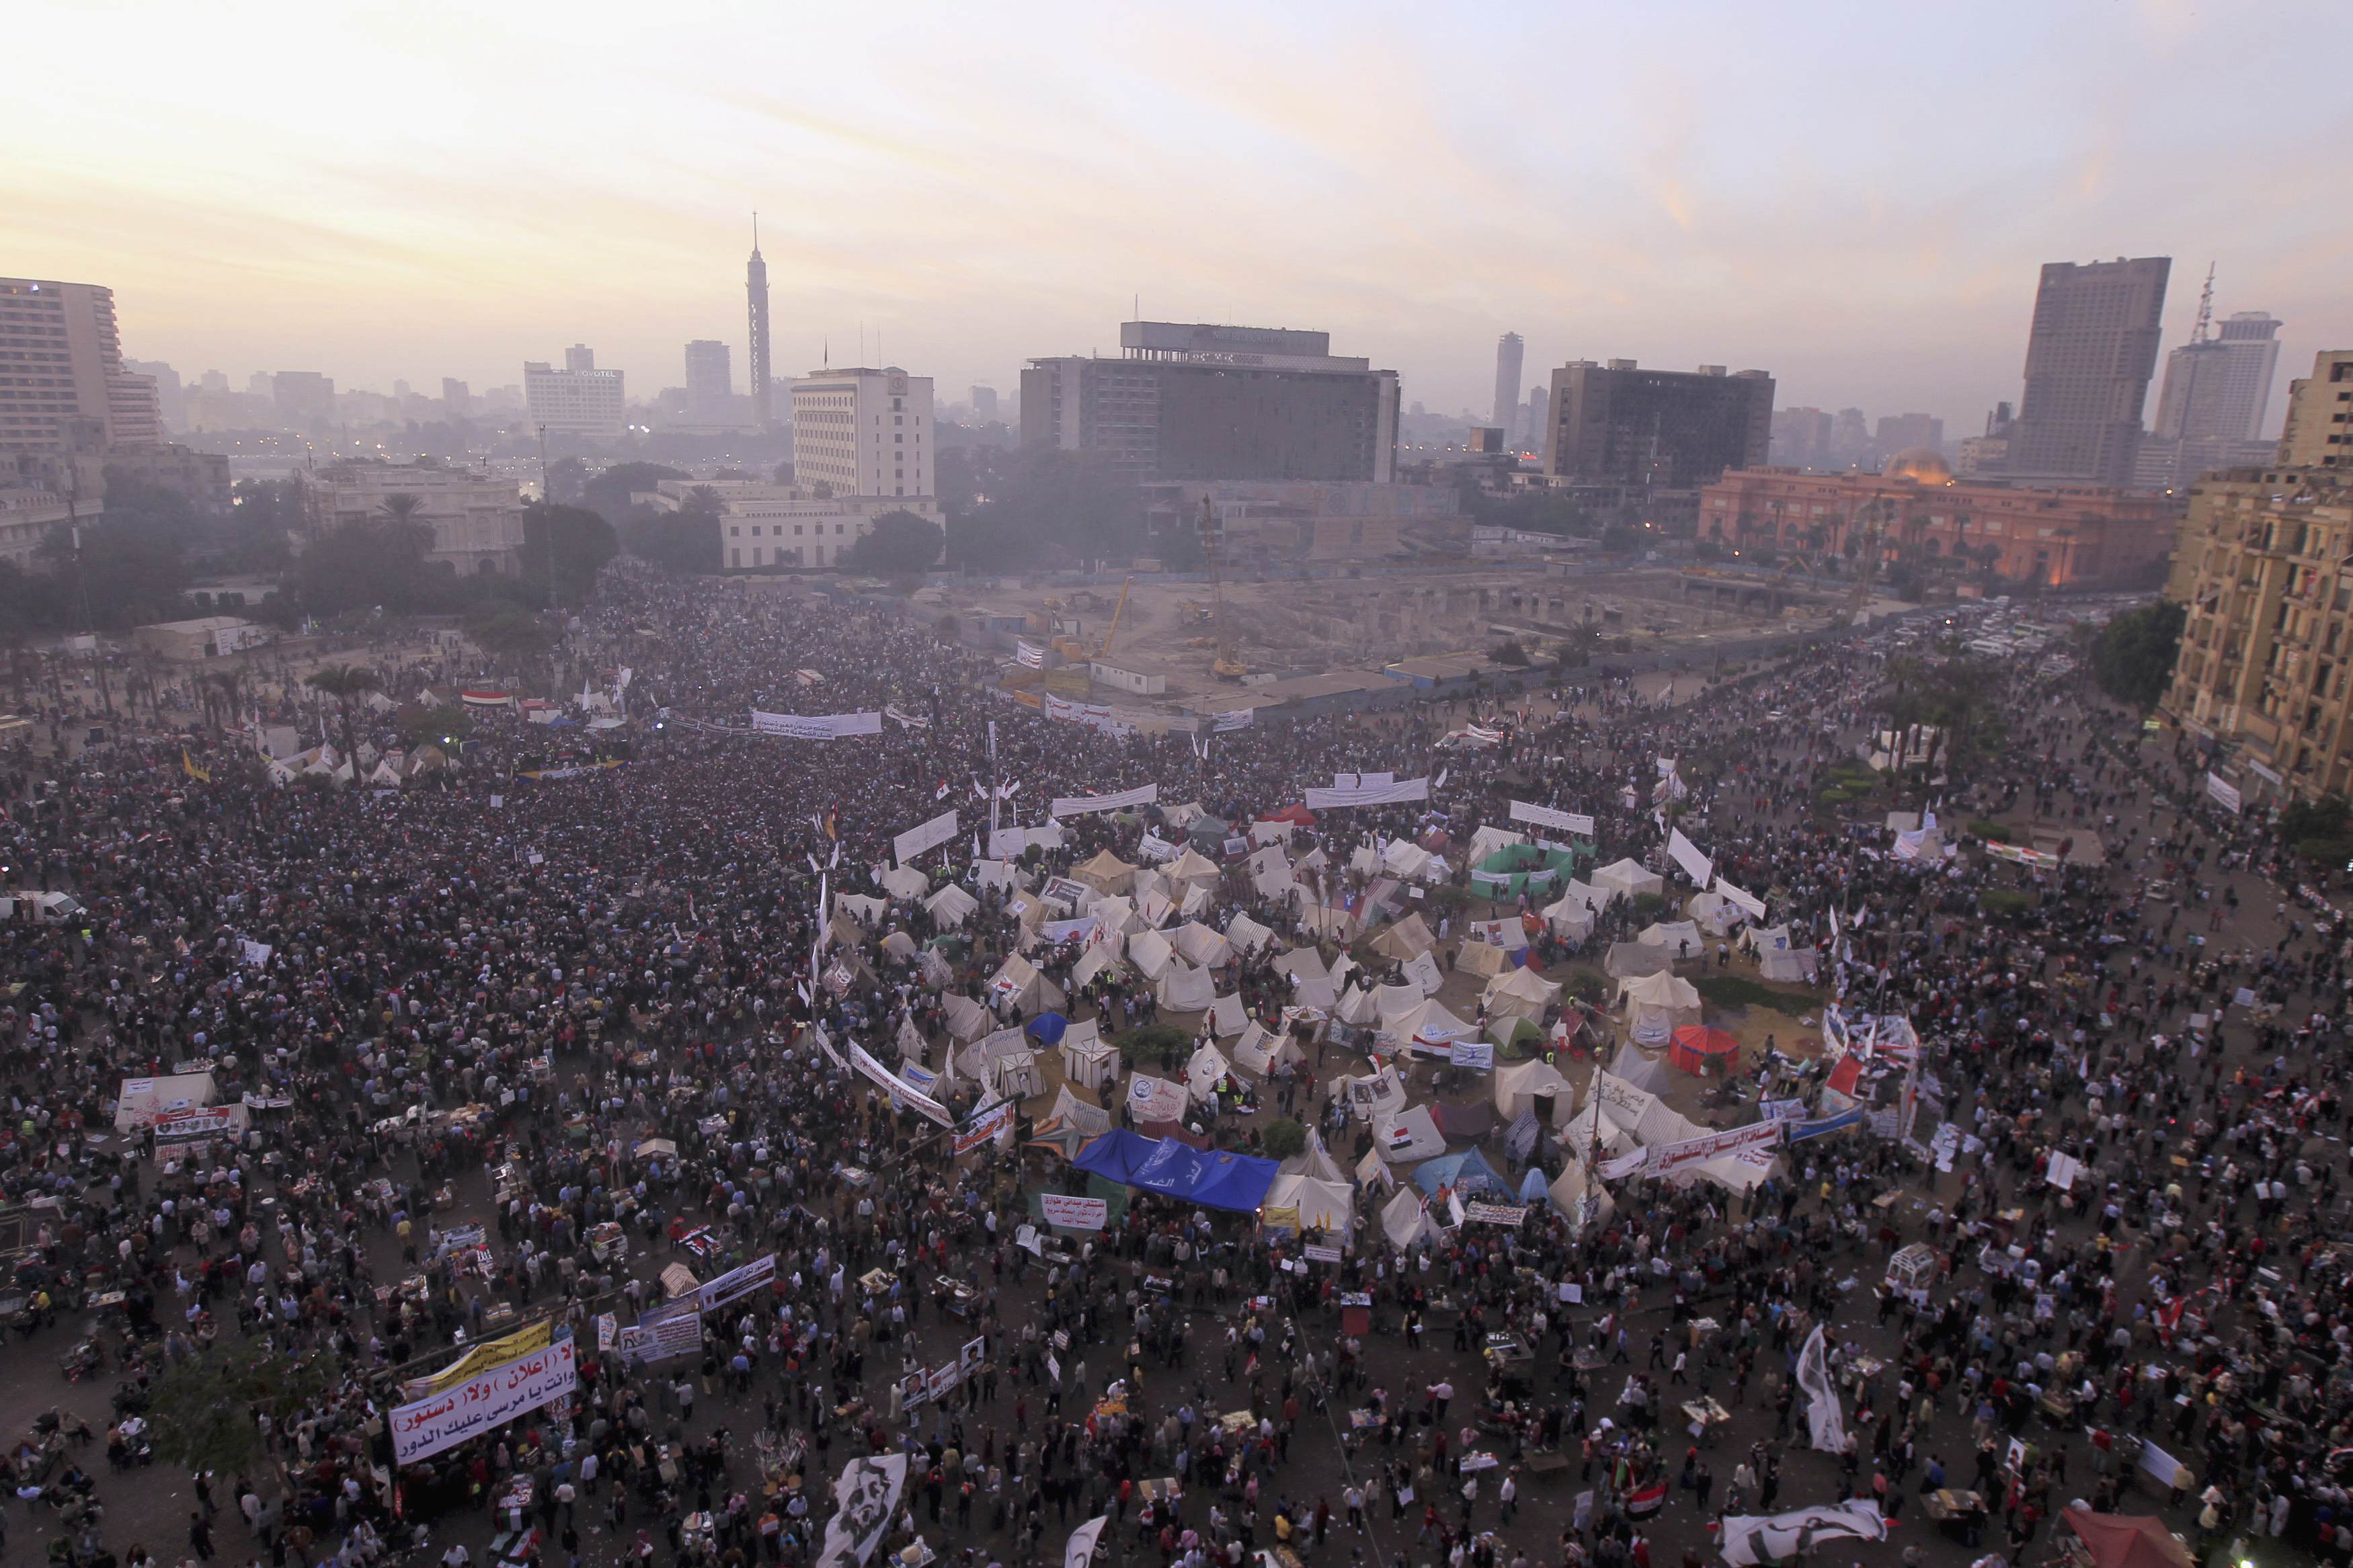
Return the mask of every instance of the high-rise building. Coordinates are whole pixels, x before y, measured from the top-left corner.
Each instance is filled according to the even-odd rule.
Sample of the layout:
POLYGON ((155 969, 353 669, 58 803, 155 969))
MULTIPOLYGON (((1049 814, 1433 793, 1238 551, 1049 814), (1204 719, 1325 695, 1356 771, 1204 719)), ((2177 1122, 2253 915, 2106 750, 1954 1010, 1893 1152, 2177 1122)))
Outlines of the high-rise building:
POLYGON ((226 374, 216 369, 208 369, 202 374, 199 384, 201 391, 210 394, 225 394, 230 390, 230 384, 226 374))
POLYGON ((1519 429, 1519 389, 1524 360, 1524 341, 1518 333, 1506 331, 1499 339, 1496 350, 1493 424, 1508 433, 1519 429))
POLYGON ((732 374, 729 346, 718 340, 695 340, 687 343, 684 350, 686 396, 690 418, 702 424, 725 421, 732 395, 732 374))
POLYGON ((549 430, 578 434, 611 434, 622 428, 627 419, 623 372, 593 369, 593 358, 585 348, 576 348, 566 356, 589 358, 590 364, 556 370, 545 362, 526 362, 523 367, 525 408, 530 421, 549 430))
POLYGON ((2087 264, 2049 263, 2042 268, 2026 357, 2023 395, 2007 456, 2007 470, 2016 479, 2080 480, 2121 487, 2132 483, 2147 388, 2160 344, 2161 315, 2170 263, 2168 258, 2143 258, 2087 264))
POLYGON ((2181 442, 2210 440, 2246 441, 2259 438, 2280 347, 2275 335, 2282 323, 2263 311, 2239 312, 2224 321, 2219 336, 2200 335, 2168 353, 2151 433, 2161 440, 2181 442))
POLYGON ((2208 472, 2192 483, 2167 594, 2187 610, 2172 680, 2160 706, 2190 731, 2210 742, 2217 767, 2251 798, 2276 803, 2284 791, 2309 797, 2345 793, 2353 783, 2353 700, 2348 698, 2345 616, 2353 591, 2338 585, 2344 560, 2353 552, 2353 474, 2315 468, 2271 465, 2208 472))
POLYGON ((1868 424, 1862 411, 1853 406, 1837 411, 1833 417, 1826 467, 1842 468, 1856 464, 1872 452, 1872 439, 1868 424))
POLYGON ((442 398, 451 416, 464 416, 470 412, 471 399, 468 382, 445 376, 442 380, 442 398))
POLYGON ((999 422, 999 400, 996 389, 987 384, 976 384, 970 390, 971 412, 972 424, 983 427, 999 422))
POLYGON ((1893 454, 1914 448, 1941 449, 1943 442, 1942 419, 1925 414, 1908 413, 1904 415, 1880 416, 1875 428, 1875 443, 1883 454, 1893 454))
POLYGON ((747 353, 754 420, 764 430, 772 424, 771 383, 772 367, 767 273, 758 244, 756 212, 754 216, 754 246, 745 269, 749 327, 747 353))
POLYGON ((2276 458, 2280 465, 2308 468, 2353 470, 2353 351, 2340 350, 2317 353, 2311 377, 2294 379, 2276 458))
POLYGON ((1372 369, 1365 358, 1331 355, 1327 332, 1208 324, 1132 321, 1122 324, 1123 357, 1036 358, 1023 370, 1019 401, 1023 443, 1101 454, 1113 467, 1139 479, 1356 480, 1388 482, 1394 479, 1398 399, 1396 372, 1372 369))
POLYGON ((1549 389, 1541 384, 1529 386, 1526 405, 1527 416, 1519 435, 1528 447, 1540 447, 1547 423, 1547 413, 1549 406, 1549 389))
POLYGON ((0 450, 62 451, 68 448, 68 424, 77 420, 97 421, 106 444, 125 445, 160 441, 162 426, 155 382, 128 367, 122 357, 111 289, 100 286, 26 279, 0 279, 0 450))
POLYGON ((1811 407, 1777 408, 1773 416, 1769 459, 1774 465, 1802 469, 1828 467, 1833 419, 1830 412, 1811 407))
POLYGON ((271 375, 271 392, 279 415, 299 428, 307 428, 313 421, 332 422, 335 413, 333 379, 315 371, 280 371, 271 375))
POLYGON ((578 373, 594 372, 596 368, 594 351, 588 345, 576 343, 565 350, 565 369, 570 372, 578 373))
POLYGON ((929 498, 934 495, 932 445, 934 384, 931 377, 912 376, 897 367, 813 371, 791 384, 795 483, 802 487, 828 486, 833 498, 929 498))
POLYGON ((1641 369, 1631 359, 1607 362, 1573 361, 1554 372, 1544 459, 1546 474, 1562 481, 1655 489, 1690 489, 1711 482, 1727 470, 1762 466, 1769 456, 1775 381, 1761 369, 1728 374, 1721 365, 1703 366, 1692 374, 1641 369))

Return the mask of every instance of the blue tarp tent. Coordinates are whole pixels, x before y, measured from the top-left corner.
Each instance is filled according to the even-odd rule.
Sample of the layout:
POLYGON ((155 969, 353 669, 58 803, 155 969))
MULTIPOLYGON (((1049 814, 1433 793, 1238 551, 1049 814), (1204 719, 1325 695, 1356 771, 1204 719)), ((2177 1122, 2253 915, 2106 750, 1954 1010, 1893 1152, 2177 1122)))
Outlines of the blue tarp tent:
POLYGON ((1276 1161, 1225 1152, 1198 1151, 1174 1139, 1155 1140, 1122 1129, 1091 1140, 1073 1163, 1082 1170, 1127 1185, 1207 1206, 1254 1214, 1261 1205, 1280 1169, 1276 1161))
POLYGON ((1068 1030, 1069 1021, 1064 1016, 1055 1012, 1045 1012, 1029 1021, 1029 1031, 1048 1046, 1059 1045, 1068 1030))
POLYGON ((1491 1166, 1477 1149, 1426 1161, 1415 1170, 1414 1180, 1425 1194, 1434 1194, 1451 1186, 1459 1192, 1511 1191, 1508 1184, 1491 1166))
POLYGON ((1541 1205, 1546 1201, 1549 1191, 1549 1184, 1544 1171, 1539 1167, 1532 1166, 1525 1175, 1518 1194, 1519 1202, 1541 1205))

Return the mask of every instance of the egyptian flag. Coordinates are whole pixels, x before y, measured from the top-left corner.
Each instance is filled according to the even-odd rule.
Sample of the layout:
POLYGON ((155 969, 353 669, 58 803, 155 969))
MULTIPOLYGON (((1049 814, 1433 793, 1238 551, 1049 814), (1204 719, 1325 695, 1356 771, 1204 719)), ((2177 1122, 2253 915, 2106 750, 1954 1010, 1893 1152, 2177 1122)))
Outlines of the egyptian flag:
POLYGON ((1625 1507, 1629 1516, 1637 1518, 1645 1517, 1659 1512, 1667 1498, 1669 1484, 1663 1478, 1645 1488, 1626 1493, 1625 1507))

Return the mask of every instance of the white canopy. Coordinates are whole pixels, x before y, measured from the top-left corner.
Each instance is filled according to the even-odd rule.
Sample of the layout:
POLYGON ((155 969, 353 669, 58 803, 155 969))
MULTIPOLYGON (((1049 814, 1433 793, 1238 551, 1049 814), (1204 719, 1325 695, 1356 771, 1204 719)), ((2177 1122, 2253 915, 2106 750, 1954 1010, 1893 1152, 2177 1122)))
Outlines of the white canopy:
POLYGON ((1213 885, 1220 879, 1222 873, 1219 866, 1188 847, 1180 858, 1165 868, 1164 875, 1174 880, 1189 883, 1213 885))
POLYGON ((1061 989, 1042 975, 1028 960, 1017 954, 1008 957, 990 981, 987 989, 998 1009, 1011 1008, 1025 1016, 1064 1007, 1067 1000, 1061 989))
POLYGON ((1230 1062, 1214 1045, 1205 1043, 1191 1056, 1185 1071, 1185 1082, 1193 1100, 1205 1104, 1213 1099, 1218 1083, 1230 1068, 1230 1062))
POLYGON ((1433 952, 1426 952, 1416 954, 1401 967, 1408 984, 1425 996, 1433 996, 1443 987, 1444 980, 1433 952))
POLYGON ((1113 1124, 1109 1111, 1075 1095, 1066 1082, 1059 1088, 1054 1103, 1047 1119, 1060 1118, 1064 1125, 1074 1128, 1082 1133, 1092 1136, 1109 1131, 1113 1124))
POLYGON ((1123 892, 1130 886, 1135 869, 1106 848, 1071 871, 1072 878, 1108 894, 1123 892))
POLYGON ((1254 953, 1274 942, 1274 933, 1271 929, 1256 921, 1246 913, 1237 912, 1229 921, 1225 933, 1226 940, 1235 950, 1246 953, 1254 953))
POLYGON ((1334 1007, 1335 1015, 1344 1023, 1359 1026, 1370 1026, 1378 1022, 1380 1016, 1374 994, 1361 986, 1351 984, 1334 1007))
POLYGON ((1188 921, 1174 933, 1173 942, 1176 950, 1193 964, 1207 968, 1222 968, 1233 960, 1233 951, 1226 938, 1208 927, 1195 921, 1188 921))
POLYGON ((1376 1151, 1392 1166, 1415 1163, 1444 1154, 1448 1146, 1428 1105, 1413 1105, 1398 1111, 1382 1113, 1375 1117, 1373 1127, 1376 1151))
POLYGON ((1653 922, 1638 933, 1636 940, 1642 944, 1661 947, 1677 958, 1700 956, 1704 951, 1704 941, 1694 922, 1687 920, 1670 922, 1653 922))
POLYGON ((1605 1226, 1614 1215, 1614 1201, 1599 1183, 1591 1179, 1585 1165, 1573 1158, 1567 1161, 1560 1175, 1550 1184, 1548 1194, 1554 1206, 1573 1222, 1580 1219, 1588 1196, 1599 1198, 1593 1224, 1605 1226))
POLYGON ((1405 1108, 1405 1089, 1394 1064, 1382 1067, 1377 1073, 1351 1077, 1344 1075, 1330 1080, 1330 1094, 1347 1104, 1355 1120, 1366 1122, 1382 1114, 1405 1108))
POLYGON ((1146 981, 1158 982, 1166 975, 1176 960, 1174 948, 1166 938, 1156 931, 1147 929, 1131 935, 1127 942, 1127 961, 1146 981))
POLYGON ((880 879, 881 884, 893 898, 907 900, 920 899, 929 890, 930 879, 922 871, 907 867, 893 867, 884 871, 880 879))
POLYGON ((1168 1011, 1180 1013, 1207 1011, 1215 1002, 1214 986, 1205 972, 1172 959, 1159 983, 1157 994, 1158 1005, 1168 1011))
POLYGON ((1432 858, 1429 853, 1404 839, 1393 839, 1384 848, 1380 858, 1383 868, 1401 878, 1411 879, 1422 876, 1430 868, 1432 858))
POLYGON ((1664 886, 1663 878, 1644 868, 1640 863, 1630 858, 1622 858, 1592 873, 1591 881, 1597 887, 1612 886, 1629 897, 1662 893, 1664 886))
POLYGON ((1411 985, 1381 985, 1373 992, 1373 999, 1377 1015, 1385 1024, 1413 1013, 1424 1003, 1425 996, 1419 987, 1411 985))
POLYGON ((1792 948, 1784 950, 1767 950, 1759 954, 1760 975, 1763 979, 1776 982, 1813 984, 1819 977, 1819 952, 1812 948, 1792 948))
POLYGON ((1720 893, 1710 890, 1695 894, 1686 902, 1686 910, 1694 923, 1713 936, 1725 937, 1747 919, 1746 911, 1720 893))
POLYGON ((952 1038, 962 1042, 976 1039, 993 1029, 994 1021, 987 1009, 961 994, 950 993, 942 996, 942 1006, 952 1038))
POLYGON ((1060 1047, 1066 1079, 1090 1089, 1099 1089, 1116 1074, 1118 1053, 1096 1040, 1088 1045, 1074 1047, 1071 1039, 1078 1026, 1073 1025, 1072 1031, 1066 1034, 1060 1047))
POLYGON ((1532 1107, 1537 1099, 1549 1093, 1555 1101, 1553 1124, 1556 1129, 1574 1115, 1575 1094, 1572 1086, 1551 1064, 1539 1060, 1499 1064, 1493 1075, 1492 1099, 1499 1117, 1507 1122, 1532 1107))
POLYGON ((1514 966, 1490 981, 1482 995, 1482 1002, 1492 1016, 1506 1013, 1535 1019, 1560 994, 1561 984, 1546 980, 1531 970, 1514 966))
POLYGON ((1296 1208, 1301 1228, 1318 1228, 1345 1238, 1351 1232, 1354 1220, 1354 1187, 1346 1182, 1320 1179, 1303 1174, 1286 1173, 1276 1176, 1261 1211, 1296 1208))
POLYGON ((944 886, 924 901, 924 907, 937 924, 945 929, 954 929, 961 926, 979 907, 977 900, 956 885, 951 883, 944 886))
POLYGON ((1523 833, 1488 825, 1478 828, 1473 836, 1466 856, 1467 862, 1474 867, 1502 849, 1527 844, 1530 839, 1523 833))
POLYGON ((983 889, 1000 889, 1009 891, 1018 886, 1018 878, 1012 866, 1007 861, 985 858, 975 862, 976 884, 983 889))
POLYGON ((1383 1233, 1397 1250, 1405 1252, 1419 1242, 1439 1240, 1440 1232, 1429 1216, 1422 1197, 1410 1184, 1400 1186, 1383 1210, 1381 1222, 1383 1233))
POLYGON ((1240 1035, 1250 1022, 1238 993, 1216 997, 1208 1012, 1215 1033, 1220 1036, 1240 1035))

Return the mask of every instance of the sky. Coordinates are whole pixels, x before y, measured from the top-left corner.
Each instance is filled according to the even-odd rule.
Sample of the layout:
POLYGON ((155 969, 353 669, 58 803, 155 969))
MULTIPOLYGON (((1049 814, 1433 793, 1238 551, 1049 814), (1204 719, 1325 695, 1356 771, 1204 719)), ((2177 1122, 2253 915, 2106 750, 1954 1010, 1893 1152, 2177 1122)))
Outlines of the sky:
POLYGON ((1995 399, 2015 399, 2040 263, 2171 255, 2166 345, 2186 340, 2210 260, 2219 312, 2263 308, 2287 322, 2268 427, 2316 349, 2353 345, 2353 8, 2337 0, 1985 0, 1969 7, 1799 1, 1461 6, 1363 5, 864 6, 813 3, 395 5, 15 0, 8 111, 0 115, 0 273, 111 285, 129 353, 182 372, 322 369, 344 386, 498 384, 584 341, 642 397, 681 382, 684 342, 721 337, 745 379, 744 268, 754 208, 770 276, 776 374, 865 358, 934 375, 944 404, 978 381, 1012 391, 1026 356, 1113 350, 1136 299, 1148 318, 1326 329, 1335 353, 1366 355, 1434 413, 1488 408, 1497 334, 1522 332, 1530 385, 1570 357, 1771 370, 1778 404, 1941 415, 1952 437, 1975 432, 1995 399))

